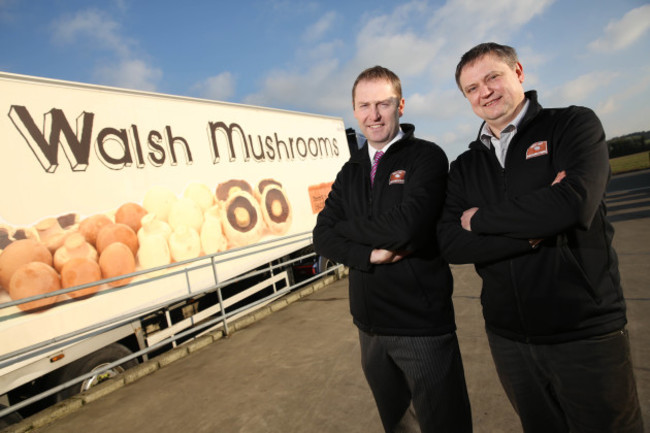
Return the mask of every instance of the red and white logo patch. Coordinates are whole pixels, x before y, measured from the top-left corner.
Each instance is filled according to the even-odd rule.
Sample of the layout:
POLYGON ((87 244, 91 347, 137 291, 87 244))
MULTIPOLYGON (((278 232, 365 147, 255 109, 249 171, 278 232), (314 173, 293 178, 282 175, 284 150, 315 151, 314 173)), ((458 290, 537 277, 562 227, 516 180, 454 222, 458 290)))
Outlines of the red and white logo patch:
POLYGON ((398 170, 391 173, 389 180, 389 185, 396 184, 404 184, 405 182, 405 170, 398 170))
POLYGON ((534 143, 527 149, 526 154, 526 159, 529 159, 549 154, 548 151, 547 141, 540 141, 535 143, 534 143))

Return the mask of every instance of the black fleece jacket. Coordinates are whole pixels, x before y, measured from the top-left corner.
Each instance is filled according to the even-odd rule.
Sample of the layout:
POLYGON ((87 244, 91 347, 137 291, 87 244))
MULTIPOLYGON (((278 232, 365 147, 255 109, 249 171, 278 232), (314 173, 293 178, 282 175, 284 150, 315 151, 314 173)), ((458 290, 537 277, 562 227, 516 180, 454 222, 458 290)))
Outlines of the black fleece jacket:
POLYGON ((354 322, 359 328, 367 332, 384 335, 439 335, 456 330, 451 300, 452 288, 452 276, 448 265, 440 256, 435 235, 435 222, 439 217, 445 196, 448 161, 445 154, 436 144, 415 138, 413 125, 401 124, 405 136, 390 147, 379 163, 373 189, 369 181, 370 166, 367 145, 357 151, 339 172, 313 231, 315 249, 319 254, 350 267, 350 307, 354 322), (407 257, 393 264, 372 265, 369 261, 371 251, 376 248, 405 251, 410 253, 407 257))
POLYGON ((451 166, 445 208, 438 227, 438 235, 443 255, 452 263, 474 263, 483 281, 481 300, 487 329, 506 338, 536 343, 556 343, 591 337, 621 329, 626 324, 626 310, 619 277, 617 255, 612 247, 613 229, 606 217, 605 191, 610 175, 608 152, 601 123, 591 109, 574 106, 564 108, 544 109, 538 104, 536 92, 526 92, 531 104, 508 148, 504 170, 494 155, 478 138, 451 166), (471 232, 464 230, 459 223, 463 211, 473 207, 480 208, 471 221, 471 232), (538 249, 531 249, 528 239, 544 238, 538 249), (566 178, 556 185, 550 186, 560 171, 566 171, 566 178))

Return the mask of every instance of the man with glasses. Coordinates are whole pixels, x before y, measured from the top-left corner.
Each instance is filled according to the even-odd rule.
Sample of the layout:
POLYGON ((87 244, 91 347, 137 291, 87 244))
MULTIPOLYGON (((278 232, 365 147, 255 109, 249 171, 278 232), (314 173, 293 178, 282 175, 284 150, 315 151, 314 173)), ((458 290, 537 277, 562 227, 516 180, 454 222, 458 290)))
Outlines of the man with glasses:
POLYGON ((489 345, 501 383, 520 419, 525 433, 642 433, 643 427, 633 372, 626 323, 626 308, 621 286, 616 253, 612 247, 613 228, 607 219, 604 197, 610 174, 607 146, 602 125, 593 111, 585 107, 541 108, 535 91, 523 91, 524 71, 513 47, 484 42, 462 56, 456 70, 456 82, 477 116, 483 120, 478 137, 452 165, 449 176, 447 199, 438 232, 443 253, 451 263, 473 263, 483 282, 481 298, 489 345))

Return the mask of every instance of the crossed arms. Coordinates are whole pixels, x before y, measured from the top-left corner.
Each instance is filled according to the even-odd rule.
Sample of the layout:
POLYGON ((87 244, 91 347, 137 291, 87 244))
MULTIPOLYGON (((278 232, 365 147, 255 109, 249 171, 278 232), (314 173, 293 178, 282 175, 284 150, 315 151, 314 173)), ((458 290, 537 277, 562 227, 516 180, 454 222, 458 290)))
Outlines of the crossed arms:
MULTIPOLYGON (((423 249, 437 248, 432 244, 435 234, 435 222, 439 217, 444 201, 448 163, 442 150, 433 147, 420 152, 408 169, 400 201, 391 205, 386 204, 387 197, 375 197, 372 213, 355 211, 364 205, 352 201, 363 199, 352 195, 358 190, 358 185, 346 185, 352 166, 344 167, 334 183, 324 209, 319 214, 314 232, 314 244, 317 252, 340 263, 363 270, 368 270, 374 265, 394 263, 423 249)), ((426 146, 418 143, 417 146, 426 146)))
POLYGON ((461 157, 453 163, 449 178, 446 205, 437 231, 443 255, 450 263, 482 263, 506 259, 526 252, 541 239, 554 236, 571 228, 588 228, 598 207, 601 203, 609 176, 608 154, 601 125, 594 113, 588 109, 574 107, 559 124, 554 125, 553 133, 548 133, 554 141, 552 149, 553 155, 552 163, 556 176, 554 180, 526 193, 492 202, 473 202, 472 195, 480 194, 483 179, 478 179, 470 173, 474 167, 466 166, 461 157))

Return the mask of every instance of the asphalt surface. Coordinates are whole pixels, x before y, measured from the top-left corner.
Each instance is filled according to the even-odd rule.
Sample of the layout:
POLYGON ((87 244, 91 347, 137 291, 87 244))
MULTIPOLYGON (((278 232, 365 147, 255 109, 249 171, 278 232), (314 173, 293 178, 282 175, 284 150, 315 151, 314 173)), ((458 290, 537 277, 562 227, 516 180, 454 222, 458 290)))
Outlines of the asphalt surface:
MULTIPOLYGON (((155 433, 184 431, 199 432, 309 432, 330 433, 380 432, 381 428, 373 400, 361 371, 357 332, 351 321, 348 308, 347 279, 343 273, 342 278, 314 291, 310 288, 293 296, 291 304, 283 301, 273 307, 274 312, 241 322, 238 330, 229 337, 194 345, 191 349, 177 347, 175 355, 142 365, 142 378, 103 384, 89 392, 27 419, 5 431, 36 431, 41 433, 100 432, 124 432, 155 433)), ((616 229, 615 241, 627 304, 633 362, 645 422, 650 428, 650 332, 650 287, 648 283, 650 256, 650 188, 627 187, 631 189, 608 194, 609 212, 616 229)), ((472 408, 475 432, 504 433, 521 431, 518 420, 499 384, 486 340, 479 297, 481 283, 472 266, 452 266, 455 282, 454 298, 459 338, 472 408)))

